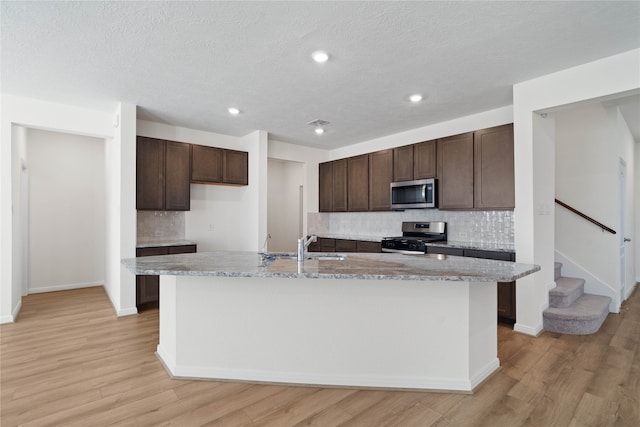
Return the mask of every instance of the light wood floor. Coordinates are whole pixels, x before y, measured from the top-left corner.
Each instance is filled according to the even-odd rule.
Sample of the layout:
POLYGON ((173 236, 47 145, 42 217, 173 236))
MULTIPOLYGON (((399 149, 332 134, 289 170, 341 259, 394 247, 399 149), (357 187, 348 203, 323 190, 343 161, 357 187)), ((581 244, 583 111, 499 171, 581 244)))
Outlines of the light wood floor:
POLYGON ((499 352, 502 368, 472 395, 443 393, 368 390, 200 381, 171 380, 154 354, 158 338, 158 311, 153 309, 136 316, 116 318, 103 289, 99 287, 27 296, 17 323, 0 327, 1 426, 153 426, 164 425, 187 426, 205 425, 238 426, 489 426, 640 426, 640 292, 636 291, 619 314, 610 314, 599 333, 588 336, 573 336, 545 333, 537 338, 515 333, 506 327, 499 328, 499 352))

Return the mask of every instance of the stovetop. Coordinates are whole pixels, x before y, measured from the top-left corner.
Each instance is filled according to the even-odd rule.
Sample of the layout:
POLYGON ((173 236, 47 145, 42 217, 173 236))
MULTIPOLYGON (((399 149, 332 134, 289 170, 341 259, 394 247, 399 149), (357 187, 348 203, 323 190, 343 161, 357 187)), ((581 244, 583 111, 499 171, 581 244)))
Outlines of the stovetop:
POLYGON ((446 222, 403 222, 402 227, 403 235, 395 237, 385 237, 382 241, 382 250, 385 252, 419 252, 426 253, 426 244, 432 242, 447 240, 446 226, 446 222))

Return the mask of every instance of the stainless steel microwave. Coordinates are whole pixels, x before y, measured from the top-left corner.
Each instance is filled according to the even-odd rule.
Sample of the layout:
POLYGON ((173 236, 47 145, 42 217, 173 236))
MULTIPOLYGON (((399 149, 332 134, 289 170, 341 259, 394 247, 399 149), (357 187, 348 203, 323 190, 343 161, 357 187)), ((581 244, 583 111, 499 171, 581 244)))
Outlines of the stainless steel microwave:
POLYGON ((397 210, 404 209, 437 208, 436 185, 436 179, 422 179, 418 180, 390 183, 391 199, 391 209, 397 210))

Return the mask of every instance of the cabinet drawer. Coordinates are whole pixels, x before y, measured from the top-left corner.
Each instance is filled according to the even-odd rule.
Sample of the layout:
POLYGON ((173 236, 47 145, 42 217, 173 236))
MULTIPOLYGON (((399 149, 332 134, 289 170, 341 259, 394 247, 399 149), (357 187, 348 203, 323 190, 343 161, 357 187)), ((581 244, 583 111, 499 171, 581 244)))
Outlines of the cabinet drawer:
POLYGON ((146 248, 137 248, 136 251, 136 256, 139 257, 154 256, 161 255, 165 255, 169 254, 169 248, 167 247, 148 247, 146 248))
POLYGON ((464 249, 464 256, 478 258, 495 260, 512 261, 513 252, 492 251, 469 249, 464 249))
POLYGON ((180 246, 173 246, 169 247, 169 254, 193 253, 197 252, 196 247, 197 249, 197 245, 182 245, 180 246))
POLYGON ((456 248, 438 247, 428 246, 427 249, 427 253, 440 254, 458 256, 464 256, 464 250, 460 248, 456 248))

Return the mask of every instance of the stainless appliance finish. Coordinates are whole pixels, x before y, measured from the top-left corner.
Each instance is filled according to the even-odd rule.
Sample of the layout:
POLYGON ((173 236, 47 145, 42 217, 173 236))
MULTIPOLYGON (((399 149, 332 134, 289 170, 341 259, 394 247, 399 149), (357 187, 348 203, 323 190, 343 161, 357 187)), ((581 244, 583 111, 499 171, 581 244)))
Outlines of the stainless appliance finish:
POLYGON ((437 208, 436 185, 436 179, 422 179, 412 181, 394 182, 390 184, 391 205, 391 209, 398 210, 408 209, 437 208))
POLYGON ((383 252, 407 253, 409 254, 422 253, 426 253, 427 243, 447 240, 447 227, 446 222, 402 222, 402 236, 396 237, 385 237, 381 243, 383 252))

